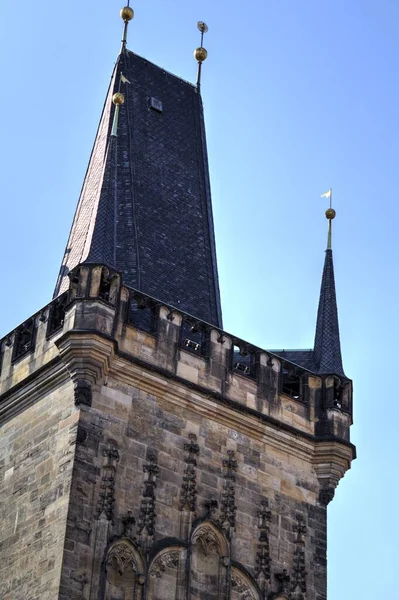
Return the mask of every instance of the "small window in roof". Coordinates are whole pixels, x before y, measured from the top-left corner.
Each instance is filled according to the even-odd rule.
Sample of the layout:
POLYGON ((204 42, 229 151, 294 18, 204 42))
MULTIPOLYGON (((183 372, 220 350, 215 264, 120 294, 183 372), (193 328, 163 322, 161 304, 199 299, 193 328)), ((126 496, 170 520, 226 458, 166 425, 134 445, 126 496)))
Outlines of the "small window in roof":
POLYGON ((150 108, 155 111, 159 113, 162 113, 163 111, 163 104, 160 100, 153 97, 151 97, 150 100, 150 108))

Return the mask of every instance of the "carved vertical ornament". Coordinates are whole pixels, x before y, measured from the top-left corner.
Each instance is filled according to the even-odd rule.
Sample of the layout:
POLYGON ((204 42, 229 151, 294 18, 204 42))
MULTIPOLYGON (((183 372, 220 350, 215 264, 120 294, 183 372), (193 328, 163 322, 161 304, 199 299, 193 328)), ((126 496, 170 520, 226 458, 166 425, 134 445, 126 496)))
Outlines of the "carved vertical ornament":
POLYGON ((123 529, 123 537, 128 539, 134 543, 136 543, 136 539, 134 535, 134 528, 136 521, 131 510, 128 510, 126 514, 121 518, 123 529))
POLYGON ((103 450, 104 463, 102 473, 100 498, 98 502, 97 513, 98 519, 104 513, 108 521, 112 521, 115 501, 115 483, 116 467, 119 460, 119 454, 116 443, 112 439, 108 443, 108 447, 103 450))
POLYGON ((259 579, 263 579, 270 583, 271 576, 270 569, 271 563, 269 538, 271 518, 271 512, 268 508, 268 503, 266 499, 261 502, 262 508, 258 515, 259 519, 258 527, 260 532, 259 535, 259 540, 256 561, 255 575, 259 579))
POLYGON ((219 505, 218 501, 213 499, 209 499, 204 502, 205 514, 205 518, 213 520, 215 518, 215 514, 217 510, 219 505))
POLYGON ((305 538, 307 530, 303 517, 299 516, 297 519, 297 523, 294 527, 294 531, 296 532, 296 539, 295 544, 296 546, 294 558, 294 567, 292 581, 292 600, 305 600, 307 587, 306 582, 306 577, 307 575, 305 561, 305 538))
POLYGON ((159 468, 157 464, 157 459, 154 453, 150 453, 148 457, 148 462, 144 465, 143 470, 145 475, 144 480, 144 488, 141 503, 137 529, 142 545, 146 545, 147 540, 152 540, 155 530, 155 521, 156 517, 155 508, 155 497, 156 479, 159 473, 159 468))
POLYGON ((236 512, 237 508, 235 504, 235 474, 237 470, 237 462, 234 458, 234 451, 230 450, 228 452, 228 459, 223 461, 224 475, 225 480, 222 494, 220 515, 219 519, 219 523, 225 531, 228 536, 230 537, 235 527, 236 517, 236 512))
POLYGON ((278 594, 283 594, 288 597, 290 592, 289 588, 291 579, 288 573, 287 569, 283 569, 283 571, 279 573, 275 573, 277 574, 275 576, 279 584, 279 587, 278 594))
POLYGON ((192 512, 196 512, 196 499, 197 495, 196 482, 196 475, 197 457, 199 454, 199 447, 197 443, 197 438, 195 434, 189 434, 189 442, 184 444, 184 449, 187 454, 185 472, 183 478, 183 482, 180 497, 179 508, 181 511, 187 508, 192 512))

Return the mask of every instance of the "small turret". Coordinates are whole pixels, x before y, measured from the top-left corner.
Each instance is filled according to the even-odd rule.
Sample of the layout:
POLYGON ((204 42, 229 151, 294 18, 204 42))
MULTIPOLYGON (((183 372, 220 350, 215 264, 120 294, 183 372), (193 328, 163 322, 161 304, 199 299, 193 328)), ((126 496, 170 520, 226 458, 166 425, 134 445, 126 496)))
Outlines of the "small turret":
MULTIPOLYGON (((341 352, 338 315, 336 296, 331 238, 332 220, 336 217, 336 212, 331 206, 326 212, 326 217, 329 221, 328 238, 325 260, 322 278, 318 311, 314 345, 314 363, 319 374, 334 374, 344 376, 341 352)), ((332 191, 330 189, 329 195, 331 204, 332 191)))

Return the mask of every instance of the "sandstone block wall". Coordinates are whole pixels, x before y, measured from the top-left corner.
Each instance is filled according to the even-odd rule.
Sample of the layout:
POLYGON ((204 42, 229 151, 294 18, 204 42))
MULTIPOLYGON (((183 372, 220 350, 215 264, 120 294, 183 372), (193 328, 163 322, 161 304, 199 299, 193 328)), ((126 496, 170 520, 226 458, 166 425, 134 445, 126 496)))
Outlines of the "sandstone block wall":
MULTIPOLYGON (((229 413, 221 407, 218 420, 208 417, 205 406, 199 408, 194 394, 181 402, 182 390, 165 385, 165 393, 156 388, 152 394, 146 389, 151 376, 142 371, 136 375, 145 385, 130 385, 109 377, 107 384, 95 390, 91 408, 82 408, 65 547, 65 558, 60 599, 139 597, 145 587, 148 598, 212 598, 227 597, 228 590, 239 598, 260 598, 261 587, 269 592, 281 590, 278 576, 286 572, 293 582, 298 571, 298 520, 302 520, 306 530, 303 547, 306 576, 306 599, 324 600, 326 587, 326 508, 317 503, 319 484, 311 462, 310 448, 290 440, 279 439, 265 427, 243 420, 241 426, 233 428, 228 425, 229 413), (213 594, 206 574, 211 568, 204 568, 205 574, 195 585, 189 575, 187 548, 193 549, 191 534, 200 521, 221 526, 230 548, 223 557, 238 565, 239 573, 248 573, 248 581, 235 585, 230 574, 217 583, 213 594), (112 565, 104 565, 111 540, 134 540, 133 545, 145 565, 135 573, 143 576, 143 582, 132 596, 127 595, 128 584, 121 581, 112 583, 112 565), (269 530, 270 583, 256 577, 257 559, 261 546, 260 514, 266 502, 271 518, 269 530), (187 445, 193 438, 198 446, 195 462, 194 503, 191 511, 188 503, 182 510, 187 470, 187 445), (179 557, 174 567, 157 570, 157 556, 168 547, 179 557), (223 521, 227 483, 232 484, 233 498, 227 509, 229 514, 228 527, 223 521), (236 461, 233 482, 226 476, 226 460, 236 461), (156 471, 153 487, 148 484, 151 463, 156 471), (136 520, 126 533, 126 517, 136 520), (115 454, 111 468, 107 468, 110 452, 115 454), (148 499, 153 499, 153 510, 148 510, 148 499), (209 505, 213 500, 219 504, 210 510, 209 505), (105 489, 109 482, 110 474, 115 480, 105 489), (172 404, 166 396, 175 396, 172 404), (148 526, 141 529, 144 518, 148 526)), ((195 561, 190 557, 191 570, 195 561)))
POLYGON ((5 600, 53 600, 58 597, 72 470, 79 413, 75 408, 72 383, 67 379, 62 386, 49 392, 37 402, 4 424, 0 432, 0 599, 5 600))

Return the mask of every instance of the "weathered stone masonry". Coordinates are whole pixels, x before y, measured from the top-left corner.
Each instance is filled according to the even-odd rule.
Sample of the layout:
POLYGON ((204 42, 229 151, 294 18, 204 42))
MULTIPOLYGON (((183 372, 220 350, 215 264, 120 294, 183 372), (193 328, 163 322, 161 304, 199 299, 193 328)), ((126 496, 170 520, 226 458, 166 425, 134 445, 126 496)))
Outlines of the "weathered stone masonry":
POLYGON ((351 381, 333 376, 318 376, 143 295, 123 286, 120 275, 100 265, 81 265, 70 275, 71 283, 66 294, 33 317, 34 331, 17 353, 14 348, 20 329, 1 341, 2 362, 0 395, 1 455, 0 597, 5 600, 90 599, 276 598, 316 600, 326 599, 326 506, 355 454, 348 435, 351 422, 351 381), (300 394, 283 393, 282 380, 288 368, 300 379, 300 394))

